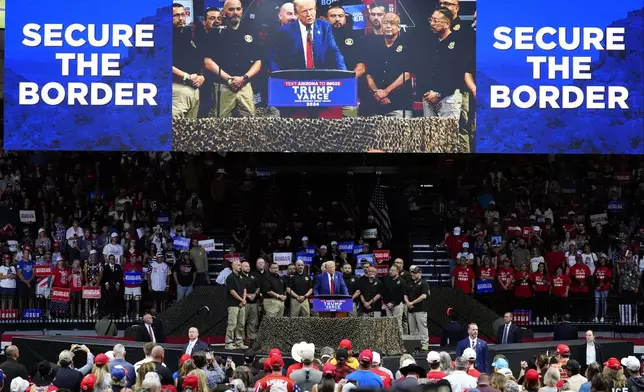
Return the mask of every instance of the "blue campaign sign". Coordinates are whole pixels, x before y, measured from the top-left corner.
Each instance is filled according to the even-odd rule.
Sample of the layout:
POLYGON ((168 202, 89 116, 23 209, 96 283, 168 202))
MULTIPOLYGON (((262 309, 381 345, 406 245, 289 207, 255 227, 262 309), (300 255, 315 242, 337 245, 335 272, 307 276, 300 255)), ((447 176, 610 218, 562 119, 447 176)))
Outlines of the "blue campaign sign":
POLYGON ((343 7, 347 15, 351 15, 353 22, 353 30, 362 30, 366 28, 366 21, 364 15, 365 15, 366 7, 363 3, 358 5, 344 5, 343 7))
POLYGON ((301 260, 303 261, 305 265, 310 265, 312 264, 312 260, 314 255, 310 253, 302 252, 298 252, 296 255, 296 262, 297 260, 301 260))
POLYGON ((125 272, 124 280, 124 284, 129 285, 141 285, 143 281, 141 272, 125 272))
POLYGON ((159 214, 158 218, 157 219, 157 223, 160 225, 169 225, 170 222, 169 217, 167 214, 159 214))
POLYGON ((357 90, 358 86, 357 79, 353 78, 330 80, 287 80, 275 78, 269 78, 269 105, 276 107, 330 107, 353 106, 357 106, 357 90))
POLYGON ((375 258, 373 254, 358 254, 360 255, 356 255, 358 265, 363 263, 363 260, 365 260, 371 265, 375 265, 376 263, 375 258))
POLYGON ((314 246, 307 246, 305 249, 304 253, 311 254, 311 255, 315 255, 316 251, 316 247, 314 246))
POLYGON ((492 281, 487 280, 477 280, 476 283, 476 293, 479 294, 490 293, 494 292, 494 286, 492 281))
POLYGON ((325 299, 313 298, 313 312, 353 312, 353 302, 351 298, 333 299, 325 299))
POLYGON ((354 251, 354 243, 352 242, 338 242, 338 250, 341 252, 345 252, 348 254, 352 254, 354 251))
POLYGON ((181 237, 174 237, 174 247, 179 250, 189 250, 190 244, 190 240, 189 238, 181 237))
POLYGON ((42 318, 42 310, 40 309, 24 309, 23 312, 22 318, 25 320, 38 320, 42 318))

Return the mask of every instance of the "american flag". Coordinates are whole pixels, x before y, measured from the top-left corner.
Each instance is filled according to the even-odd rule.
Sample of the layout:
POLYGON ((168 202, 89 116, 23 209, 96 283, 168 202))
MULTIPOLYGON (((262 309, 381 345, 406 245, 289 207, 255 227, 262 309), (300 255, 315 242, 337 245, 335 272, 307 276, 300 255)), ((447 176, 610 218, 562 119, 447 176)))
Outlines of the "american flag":
POLYGON ((369 214, 373 216, 378 228, 378 233, 382 240, 386 242, 392 238, 391 225, 391 221, 388 212, 387 204, 384 193, 380 184, 380 177, 377 177, 375 188, 368 208, 369 214))
POLYGON ((349 172, 347 175, 346 188, 343 203, 342 201, 341 205, 347 217, 348 218, 352 218, 356 223, 360 223, 360 214, 359 209, 356 202, 355 187, 353 173, 349 172))

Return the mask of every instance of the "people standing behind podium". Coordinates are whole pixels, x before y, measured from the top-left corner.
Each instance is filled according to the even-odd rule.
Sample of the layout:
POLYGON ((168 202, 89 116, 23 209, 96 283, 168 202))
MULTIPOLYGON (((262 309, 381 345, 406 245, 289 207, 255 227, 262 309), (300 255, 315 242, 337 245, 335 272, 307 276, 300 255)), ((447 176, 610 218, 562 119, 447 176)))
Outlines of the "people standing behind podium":
POLYGON ((398 324, 401 335, 403 335, 402 322, 404 311, 404 296, 407 290, 407 284, 400 276, 400 270, 398 266, 394 264, 389 268, 389 276, 384 278, 383 289, 383 298, 385 313, 387 317, 395 317, 398 324))
POLYGON ((313 287, 312 282, 308 274, 304 273, 304 262, 298 259, 295 264, 296 272, 291 276, 289 288, 287 286, 287 293, 291 296, 290 303, 290 317, 307 317, 311 316, 309 299, 313 291, 313 287))
POLYGON ((360 283, 360 279, 353 274, 351 265, 348 263, 346 263, 341 266, 343 280, 348 291, 349 295, 351 295, 353 303, 353 311, 348 313, 348 317, 357 317, 357 305, 361 294, 359 288, 360 283))
POLYGON ((465 349, 469 347, 474 349, 476 353, 476 361, 475 368, 481 372, 488 373, 488 346, 486 342, 478 338, 478 327, 476 323, 470 323, 468 326, 468 337, 458 342, 456 352, 456 356, 458 357, 462 356, 465 349))
POLYGON ((382 282, 377 277, 377 269, 373 266, 366 267, 365 275, 360 280, 360 300, 359 315, 365 317, 381 317, 382 305, 381 300, 384 293, 384 288, 382 282))
POLYGON ((269 269, 269 273, 267 273, 264 282, 263 293, 264 299, 263 304, 266 317, 282 317, 284 314, 285 306, 285 302, 287 298, 286 291, 286 286, 281 278, 279 274, 279 265, 276 263, 271 263, 269 269))
POLYGON ((247 349, 244 343, 244 332, 246 312, 246 289, 243 281, 241 277, 241 264, 239 260, 231 262, 232 272, 226 279, 226 285, 227 293, 226 298, 228 313, 228 318, 225 339, 225 347, 230 350, 239 349, 247 349))
POLYGON ((226 0, 223 10, 225 29, 220 29, 218 34, 212 35, 208 47, 205 51, 204 67, 217 77, 215 89, 215 94, 218 98, 217 107, 213 107, 209 114, 210 117, 218 116, 222 118, 229 117, 236 113, 242 117, 250 117, 255 115, 254 95, 251 80, 261 70, 261 55, 256 47, 256 38, 246 23, 242 23, 243 8, 240 0, 226 0))
POLYGON ((253 341, 256 339, 258 320, 259 322, 259 304, 261 289, 258 279, 251 271, 249 262, 245 261, 241 263, 242 269, 242 275, 241 273, 242 280, 246 289, 246 299, 247 303, 246 308, 245 336, 249 341, 253 341))
POLYGON ((409 317, 408 322, 411 335, 415 335, 420 337, 422 351, 429 351, 428 341, 429 337, 427 327, 427 313, 429 306, 429 298, 430 292, 428 284, 422 277, 421 269, 417 266, 411 266, 410 271, 412 278, 412 282, 408 285, 404 300, 407 307, 409 317))
POLYGON ((299 21, 283 25, 277 33, 276 45, 271 52, 270 66, 272 71, 276 71, 288 69, 330 69, 347 70, 344 59, 340 51, 333 35, 330 23, 321 19, 316 19, 316 0, 294 0, 294 7, 299 21))
POLYGON ((196 118, 199 110, 199 89, 205 80, 201 70, 201 61, 199 52, 193 40, 192 29, 186 26, 186 20, 188 15, 187 11, 183 5, 179 3, 174 3, 172 7, 172 19, 174 28, 173 35, 173 60, 172 73, 173 77, 172 90, 172 118, 196 118))
POLYGON ((504 315, 504 324, 498 328, 497 335, 497 344, 504 344, 521 343, 521 329, 517 325, 513 323, 513 312, 506 312, 504 315))
POLYGON ((317 276, 313 292, 315 296, 322 295, 349 295, 349 293, 342 274, 335 271, 336 265, 334 261, 328 261, 323 264, 325 271, 317 276))

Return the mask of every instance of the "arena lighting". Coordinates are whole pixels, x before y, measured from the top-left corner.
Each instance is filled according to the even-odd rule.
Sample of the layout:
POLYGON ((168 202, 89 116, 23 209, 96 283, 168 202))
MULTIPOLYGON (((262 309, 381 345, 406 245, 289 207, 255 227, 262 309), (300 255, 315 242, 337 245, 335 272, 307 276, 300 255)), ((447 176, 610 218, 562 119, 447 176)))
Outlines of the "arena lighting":
POLYGON ((432 184, 421 184, 420 187, 423 188, 432 188, 435 186, 432 184))

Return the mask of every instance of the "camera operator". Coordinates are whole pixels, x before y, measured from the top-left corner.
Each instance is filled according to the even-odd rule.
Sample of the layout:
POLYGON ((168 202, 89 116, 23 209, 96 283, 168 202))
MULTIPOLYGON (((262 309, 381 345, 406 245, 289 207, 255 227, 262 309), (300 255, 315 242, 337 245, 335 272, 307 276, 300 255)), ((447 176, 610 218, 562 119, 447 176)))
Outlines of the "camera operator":
POLYGON ((224 382, 226 378, 224 371, 215 359, 212 352, 199 351, 194 353, 193 354, 193 360, 197 368, 203 370, 206 375, 208 387, 211 390, 217 386, 217 384, 224 382))

